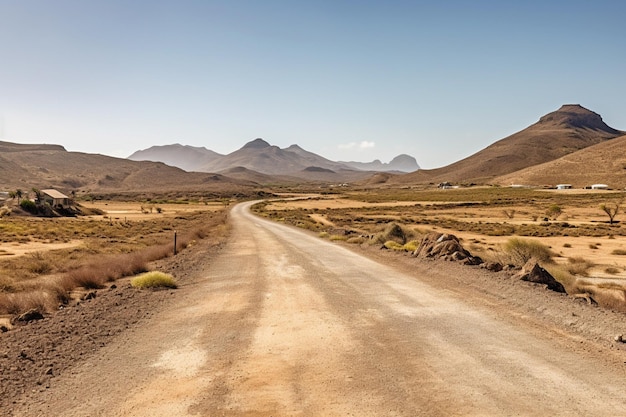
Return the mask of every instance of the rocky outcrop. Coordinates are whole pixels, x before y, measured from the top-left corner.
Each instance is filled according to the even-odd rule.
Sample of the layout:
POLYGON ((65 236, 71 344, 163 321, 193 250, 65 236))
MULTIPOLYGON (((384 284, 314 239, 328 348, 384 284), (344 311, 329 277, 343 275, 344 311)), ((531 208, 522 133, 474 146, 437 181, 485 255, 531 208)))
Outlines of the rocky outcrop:
POLYGON ((461 262, 470 265, 478 265, 482 263, 482 259, 474 256, 461 245, 459 240, 455 235, 432 232, 425 236, 422 240, 418 248, 413 252, 413 256, 419 257, 441 259, 461 262))
POLYGON ((564 293, 566 292, 562 284, 557 281, 552 275, 539 265, 536 259, 531 259, 522 267, 521 271, 514 275, 515 278, 535 283, 546 285, 548 289, 558 292, 564 293))

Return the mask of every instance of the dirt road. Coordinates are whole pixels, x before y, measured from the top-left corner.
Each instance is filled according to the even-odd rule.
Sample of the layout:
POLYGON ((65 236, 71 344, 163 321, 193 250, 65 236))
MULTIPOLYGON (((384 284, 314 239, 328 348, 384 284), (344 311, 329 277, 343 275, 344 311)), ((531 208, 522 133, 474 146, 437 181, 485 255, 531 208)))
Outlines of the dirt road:
POLYGON ((55 379, 53 387, 36 395, 14 414, 18 416, 344 416, 448 416, 452 415, 509 416, 582 415, 589 416, 626 415, 626 381, 624 367, 568 348, 571 340, 558 341, 551 332, 532 330, 459 298, 458 293, 436 288, 396 269, 373 261, 337 245, 284 226, 256 218, 247 212, 248 203, 232 209, 233 236, 227 247, 200 278, 178 290, 177 298, 141 327, 128 331, 70 372, 55 379))

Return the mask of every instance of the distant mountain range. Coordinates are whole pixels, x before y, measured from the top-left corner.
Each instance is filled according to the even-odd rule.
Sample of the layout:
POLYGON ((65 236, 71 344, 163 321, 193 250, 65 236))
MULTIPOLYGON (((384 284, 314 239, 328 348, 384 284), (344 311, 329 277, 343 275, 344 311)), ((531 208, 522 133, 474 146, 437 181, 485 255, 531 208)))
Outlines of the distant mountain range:
MULTIPOLYGON (((419 167, 415 159, 407 155, 400 155, 388 163, 384 164, 377 160, 371 163, 349 162, 334 162, 314 153, 305 150, 296 144, 283 149, 272 145, 262 139, 258 138, 249 142, 239 149, 227 155, 222 155, 207 149, 188 146, 178 144, 161 146, 154 146, 144 150, 137 151, 127 158, 136 161, 158 161, 190 171, 223 173, 236 168, 242 168, 262 174, 273 175, 286 175, 296 177, 304 176, 308 178, 312 168, 317 168, 335 173, 349 171, 394 171, 398 173, 417 171, 419 167)), ((318 170, 313 172, 324 172, 318 170)))
POLYGON ((244 193, 250 195, 275 185, 308 190, 324 185, 349 183, 362 187, 394 187, 429 186, 441 183, 549 186, 565 182, 577 188, 601 182, 615 189, 626 188, 626 132, 608 126, 599 115, 579 105, 569 104, 540 118, 538 122, 523 130, 498 141, 471 156, 442 168, 400 173, 418 166, 413 158, 401 155, 387 165, 377 161, 367 164, 351 162, 334 162, 294 145, 283 149, 256 138, 232 154, 222 155, 206 149, 180 145, 167 145, 136 152, 130 158, 159 160, 164 162, 138 161, 84 153, 66 151, 61 145, 28 145, 0 141, 0 191, 55 188, 63 192, 102 193, 148 192, 157 193, 213 192, 229 195, 244 193), (373 172, 391 168, 390 172, 373 172))

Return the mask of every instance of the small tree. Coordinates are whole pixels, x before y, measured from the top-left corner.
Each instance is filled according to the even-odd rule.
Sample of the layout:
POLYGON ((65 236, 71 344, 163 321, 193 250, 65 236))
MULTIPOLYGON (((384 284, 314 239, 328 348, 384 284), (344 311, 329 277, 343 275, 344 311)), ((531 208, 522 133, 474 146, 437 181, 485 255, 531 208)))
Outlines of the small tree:
POLYGON ((15 192, 15 194, 18 200, 18 204, 20 204, 20 199, 21 199, 23 195, 23 191, 21 189, 17 189, 15 192))
POLYGON ((610 222, 611 226, 614 222, 615 216, 618 214, 620 207, 621 202, 619 202, 612 204, 608 204, 604 203, 600 205, 600 209, 606 213, 609 217, 610 222))
POLYGON ((40 190, 36 188, 32 188, 32 190, 35 195, 35 201, 38 205, 39 204, 41 203, 43 198, 43 194, 40 190))
POLYGON ((513 219, 515 215, 516 211, 515 209, 510 209, 512 210, 503 210, 503 214, 509 219, 513 219))
POLYGON ((547 209, 546 214, 547 217, 553 220, 557 220, 559 216, 563 213, 563 211, 559 205, 555 204, 553 204, 547 209))

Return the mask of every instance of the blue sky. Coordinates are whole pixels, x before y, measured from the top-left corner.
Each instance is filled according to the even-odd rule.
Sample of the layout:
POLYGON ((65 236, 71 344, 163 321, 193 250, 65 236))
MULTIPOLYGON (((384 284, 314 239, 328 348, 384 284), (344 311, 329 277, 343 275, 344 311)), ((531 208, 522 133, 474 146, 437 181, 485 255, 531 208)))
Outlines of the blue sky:
POLYGON ((156 145, 179 143, 230 153, 258 136, 283 148, 295 143, 330 159, 368 161, 378 158, 386 162, 400 153, 412 154, 423 168, 437 168, 463 158, 531 124, 563 104, 578 103, 598 113, 613 127, 626 131, 626 32, 623 25, 626 3, 621 1, 378 1, 239 1, 0 0, 0 140, 28 143, 57 143, 70 150, 126 157, 134 151, 156 145))

